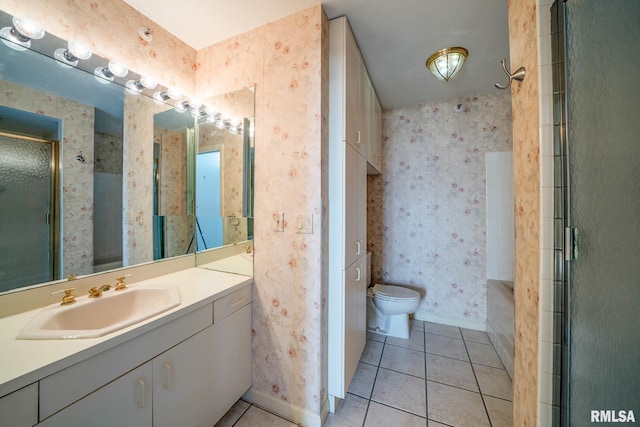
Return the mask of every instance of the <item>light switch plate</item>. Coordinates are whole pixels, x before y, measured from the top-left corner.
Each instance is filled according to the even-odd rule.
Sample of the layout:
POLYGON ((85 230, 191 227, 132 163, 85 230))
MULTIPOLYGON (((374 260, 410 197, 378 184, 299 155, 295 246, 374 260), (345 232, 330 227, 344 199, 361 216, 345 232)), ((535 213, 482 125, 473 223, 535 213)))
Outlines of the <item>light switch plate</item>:
POLYGON ((274 232, 284 232, 284 213, 282 212, 274 212, 272 216, 272 228, 274 232))
POLYGON ((309 234, 313 234, 313 214, 300 213, 296 214, 296 218, 295 229, 296 233, 309 234))

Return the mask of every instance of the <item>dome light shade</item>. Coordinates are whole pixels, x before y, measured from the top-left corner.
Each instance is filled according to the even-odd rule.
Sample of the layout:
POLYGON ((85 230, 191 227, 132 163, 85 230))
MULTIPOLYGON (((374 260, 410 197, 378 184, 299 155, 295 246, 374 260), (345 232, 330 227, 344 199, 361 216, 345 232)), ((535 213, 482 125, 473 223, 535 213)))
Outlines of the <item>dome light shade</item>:
POLYGON ((449 48, 441 49, 430 56, 426 62, 426 66, 436 78, 446 81, 455 76, 460 70, 469 54, 467 49, 460 47, 451 47, 449 48))

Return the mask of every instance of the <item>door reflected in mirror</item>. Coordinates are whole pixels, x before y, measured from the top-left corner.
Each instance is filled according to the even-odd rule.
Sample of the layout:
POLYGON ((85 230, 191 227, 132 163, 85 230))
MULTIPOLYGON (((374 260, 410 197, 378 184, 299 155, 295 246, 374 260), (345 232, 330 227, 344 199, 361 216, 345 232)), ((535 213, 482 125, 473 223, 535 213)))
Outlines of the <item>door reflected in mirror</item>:
POLYGON ((206 104, 213 110, 211 115, 205 119, 200 119, 198 126, 198 150, 196 158, 196 233, 197 251, 203 251, 214 247, 225 246, 253 239, 253 192, 254 148, 254 98, 255 92, 253 88, 247 88, 210 99, 206 104))

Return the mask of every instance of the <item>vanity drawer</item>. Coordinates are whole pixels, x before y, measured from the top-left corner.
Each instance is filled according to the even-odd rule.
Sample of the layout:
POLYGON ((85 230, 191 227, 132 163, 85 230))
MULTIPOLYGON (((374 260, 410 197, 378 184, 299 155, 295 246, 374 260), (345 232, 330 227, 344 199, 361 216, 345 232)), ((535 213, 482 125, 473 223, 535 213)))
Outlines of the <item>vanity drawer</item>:
POLYGON ((252 301, 252 285, 248 285, 218 300, 214 301, 213 318, 214 323, 218 323, 228 316, 246 305, 252 301))
POLYGON ((133 339, 96 355, 40 380, 40 420, 44 419, 142 364, 199 332, 212 324, 212 304, 209 304, 133 339))

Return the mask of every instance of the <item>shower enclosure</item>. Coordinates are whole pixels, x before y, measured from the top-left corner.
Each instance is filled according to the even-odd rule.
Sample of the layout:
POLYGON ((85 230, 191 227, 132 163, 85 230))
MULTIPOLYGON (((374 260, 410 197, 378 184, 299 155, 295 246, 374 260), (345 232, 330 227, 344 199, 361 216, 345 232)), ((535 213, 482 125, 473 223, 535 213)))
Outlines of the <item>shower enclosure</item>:
POLYGON ((640 354, 640 330, 637 323, 640 310, 640 160, 640 121, 638 115, 640 111, 640 25, 640 2, 601 0, 558 0, 552 7, 552 36, 555 148, 555 270, 554 274, 555 304, 554 402, 556 413, 554 425, 587 425, 593 422, 625 422, 631 417, 640 422, 640 370, 637 365, 640 354))
POLYGON ((54 280, 58 274, 58 181, 58 170, 59 159, 58 142, 0 131, 0 233, 3 237, 0 241, 0 292, 6 291, 30 284, 54 280))

